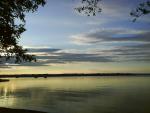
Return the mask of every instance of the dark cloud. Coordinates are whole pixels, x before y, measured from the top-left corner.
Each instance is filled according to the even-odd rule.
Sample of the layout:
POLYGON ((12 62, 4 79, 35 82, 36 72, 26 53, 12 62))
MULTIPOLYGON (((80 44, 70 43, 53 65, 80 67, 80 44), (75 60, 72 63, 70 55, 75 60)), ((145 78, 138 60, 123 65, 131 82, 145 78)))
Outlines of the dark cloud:
POLYGON ((112 56, 118 56, 121 60, 122 61, 150 61, 150 43, 148 43, 144 44, 132 45, 120 46, 115 48, 111 50, 103 50, 103 53, 112 53, 112 56))
POLYGON ((35 48, 29 48, 29 50, 28 48, 29 52, 49 52, 47 53, 51 52, 55 52, 60 50, 62 49, 58 49, 48 48, 37 48, 39 49, 35 48))
MULTIPOLYGON (((61 64, 73 62, 114 62, 113 57, 111 56, 99 56, 99 54, 82 53, 72 53, 62 52, 61 49, 40 49, 32 50, 34 49, 29 49, 31 53, 31 50, 33 54, 36 53, 37 62, 32 63, 28 63, 14 64, 14 60, 12 58, 9 62, 8 60, 7 62, 7 65, 16 66, 46 66, 54 63, 55 64, 61 64), (42 51, 43 53, 41 56, 42 51)), ((6 62, 4 61, 3 62, 4 65, 6 62)))
POLYGON ((19 64, 25 66, 25 65, 28 66, 44 66, 49 65, 54 63, 55 64, 61 64, 75 62, 114 62, 113 57, 111 56, 100 56, 97 54, 86 54, 70 53, 53 53, 53 54, 46 56, 37 56, 37 60, 39 60, 35 63, 29 63, 19 64))
POLYGON ((80 34, 71 36, 72 41, 77 44, 89 44, 102 43, 106 42, 104 43, 119 42, 125 42, 129 41, 140 42, 150 42, 150 31, 145 31, 131 30, 115 29, 117 30, 113 29, 115 30, 111 29, 113 30, 109 29, 111 30, 97 30, 87 33, 80 34))
POLYGON ((84 54, 70 53, 58 53, 54 55, 57 55, 55 56, 39 56, 36 58, 41 59, 45 59, 49 60, 45 62, 50 63, 59 63, 74 62, 111 62, 113 61, 111 56, 107 57, 109 56, 99 56, 99 54, 84 54))

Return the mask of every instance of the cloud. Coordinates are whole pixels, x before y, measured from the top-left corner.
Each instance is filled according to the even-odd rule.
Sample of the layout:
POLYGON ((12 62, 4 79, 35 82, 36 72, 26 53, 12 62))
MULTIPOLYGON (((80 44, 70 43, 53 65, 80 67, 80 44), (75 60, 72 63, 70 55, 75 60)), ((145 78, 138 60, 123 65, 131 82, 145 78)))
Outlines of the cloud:
POLYGON ((47 49, 43 49, 41 52, 41 49, 37 50, 36 53, 42 53, 40 52, 46 53, 45 55, 37 54, 37 58, 39 62, 36 63, 36 65, 41 65, 58 64, 65 63, 82 62, 103 62, 115 62, 132 61, 150 61, 150 53, 149 46, 150 48, 150 43, 140 43, 142 44, 134 45, 129 45, 115 46, 109 49, 105 49, 97 48, 80 50, 76 49, 51 49, 47 51, 47 49))
POLYGON ((30 53, 34 54, 36 53, 37 62, 25 63, 18 64, 14 64, 14 60, 12 58, 9 62, 8 60, 7 63, 3 60, 3 63, 1 67, 4 68, 4 67, 7 68, 7 67, 10 68, 9 66, 16 66, 14 67, 21 66, 50 66, 52 64, 61 64, 77 62, 114 62, 112 56, 108 56, 102 55, 100 56, 98 52, 98 54, 94 53, 80 52, 82 51, 74 50, 76 51, 71 50, 67 50, 57 49, 49 48, 45 49, 41 48, 37 49, 37 48, 35 49, 31 48, 33 49, 29 49, 30 53))
POLYGON ((33 63, 27 63, 17 64, 17 65, 13 63, 13 60, 8 62, 3 65, 1 65, 2 68, 7 69, 7 68, 10 69, 10 67, 15 66, 15 67, 20 66, 29 66, 33 67, 42 66, 50 66, 54 64, 58 64, 75 63, 87 62, 94 63, 101 63, 119 62, 132 62, 136 61, 141 62, 150 62, 150 52, 149 47, 150 49, 150 43, 140 43, 142 44, 130 45, 120 45, 112 46, 112 47, 108 49, 109 48, 88 48, 83 50, 77 49, 65 49, 47 48, 37 48, 35 49, 31 48, 29 49, 30 53, 35 54, 36 54, 37 60, 37 62, 33 63))
POLYGON ((150 36, 150 31, 146 31, 127 29, 101 29, 103 30, 98 29, 100 30, 91 31, 87 33, 85 33, 74 35, 71 36, 71 41, 76 44, 82 45, 83 43, 83 45, 88 44, 104 43, 117 42, 125 42, 129 41, 140 42, 148 42, 150 41, 149 34, 150 36))
POLYGON ((150 43, 149 45, 145 44, 143 44, 140 46, 141 45, 135 46, 130 46, 122 47, 124 46, 120 47, 116 48, 117 49, 107 50, 102 51, 105 53, 113 53, 112 57, 113 56, 118 56, 119 60, 118 58, 117 61, 139 61, 137 62, 143 61, 145 62, 150 61, 150 52, 149 48, 146 47, 149 46, 150 46, 150 43))
POLYGON ((140 30, 126 29, 120 28, 118 29, 99 29, 93 30, 87 33, 83 33, 71 36, 71 42, 78 45, 82 46, 83 45, 92 45, 89 47, 94 47, 99 45, 99 48, 94 51, 96 54, 100 54, 106 56, 111 56, 113 60, 113 61, 117 62, 130 61, 142 61, 147 62, 145 61, 150 61, 150 36, 150 31, 146 30, 140 30), (104 46, 102 50, 101 47, 101 46, 104 46))
POLYGON ((40 55, 37 54, 37 58, 39 62, 40 61, 39 65, 40 65, 54 64, 52 63, 56 64, 66 63, 77 62, 113 62, 113 60, 112 56, 105 56, 104 54, 104 56, 99 54, 82 51, 74 49, 52 49, 48 51, 44 49, 41 51, 41 49, 38 50, 40 54, 43 51, 43 53, 47 53, 46 55, 42 55, 38 54, 40 55))

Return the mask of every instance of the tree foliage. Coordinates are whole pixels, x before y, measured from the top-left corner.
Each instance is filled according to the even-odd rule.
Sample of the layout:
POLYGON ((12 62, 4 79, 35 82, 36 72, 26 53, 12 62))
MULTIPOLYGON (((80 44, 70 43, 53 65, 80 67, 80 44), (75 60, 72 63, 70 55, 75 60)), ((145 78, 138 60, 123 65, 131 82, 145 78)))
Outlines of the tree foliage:
POLYGON ((103 11, 102 10, 99 6, 99 2, 102 0, 81 0, 81 5, 74 9, 76 10, 80 13, 86 14, 88 16, 96 16, 96 13, 103 11))
POLYGON ((17 64, 18 63, 24 61, 31 61, 35 60, 35 57, 26 53, 27 51, 26 49, 22 49, 24 48, 18 44, 18 42, 20 38, 20 36, 26 29, 24 28, 25 24, 25 14, 29 12, 35 12, 38 8, 40 6, 44 6, 45 4, 45 0, 0 0, 0 58, 5 57, 6 60, 8 60, 11 58, 13 58, 17 64))
MULTIPOLYGON (((102 10, 99 3, 101 3, 99 2, 103 0, 81 0, 81 5, 78 7, 74 9, 76 10, 80 13, 86 14, 88 16, 95 16, 97 12, 98 13, 102 11, 102 10)), ((144 15, 146 15, 150 13, 150 0, 146 0, 148 1, 139 4, 135 10, 131 11, 130 15, 134 17, 134 20, 132 21, 134 21, 138 20, 136 19, 144 15)))
POLYGON ((150 0, 147 1, 142 3, 140 3, 138 7, 130 13, 132 17, 133 15, 134 19, 133 21, 134 21, 138 20, 136 19, 144 15, 146 15, 150 13, 150 0))

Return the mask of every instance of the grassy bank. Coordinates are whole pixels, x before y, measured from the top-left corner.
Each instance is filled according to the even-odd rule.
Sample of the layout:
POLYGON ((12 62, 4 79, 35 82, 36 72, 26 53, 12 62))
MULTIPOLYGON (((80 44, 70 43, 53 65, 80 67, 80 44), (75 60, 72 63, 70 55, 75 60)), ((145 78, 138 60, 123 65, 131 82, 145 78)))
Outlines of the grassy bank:
POLYGON ((45 113, 47 112, 34 111, 30 110, 16 109, 2 108, 0 106, 0 113, 45 113))

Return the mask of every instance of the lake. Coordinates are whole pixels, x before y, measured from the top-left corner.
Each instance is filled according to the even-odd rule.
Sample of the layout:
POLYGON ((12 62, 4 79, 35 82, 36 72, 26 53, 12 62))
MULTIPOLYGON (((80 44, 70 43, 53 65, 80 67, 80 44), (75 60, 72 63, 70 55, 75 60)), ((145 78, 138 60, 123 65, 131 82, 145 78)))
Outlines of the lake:
POLYGON ((150 77, 129 77, 125 76, 121 77, 113 77, 109 76, 107 77, 64 77, 40 78, 34 79, 36 78, 23 78, 11 79, 7 82, 0 83, 0 107, 27 109, 43 111, 50 113, 150 113, 150 77))

